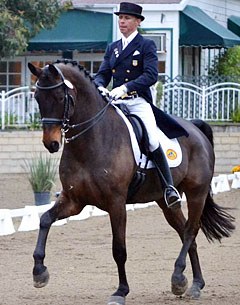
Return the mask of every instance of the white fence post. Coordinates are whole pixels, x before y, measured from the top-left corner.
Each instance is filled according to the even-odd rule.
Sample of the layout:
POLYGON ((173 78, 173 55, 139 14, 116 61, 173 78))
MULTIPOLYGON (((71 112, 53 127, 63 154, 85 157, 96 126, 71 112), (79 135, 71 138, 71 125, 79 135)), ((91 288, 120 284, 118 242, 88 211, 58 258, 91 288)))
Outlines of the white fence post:
POLYGON ((202 112, 201 119, 204 120, 205 120, 206 104, 206 86, 203 86, 202 89, 202 112))
POLYGON ((2 125, 1 129, 4 130, 5 128, 5 91, 3 90, 1 94, 1 101, 2 99, 1 108, 1 119, 2 125))

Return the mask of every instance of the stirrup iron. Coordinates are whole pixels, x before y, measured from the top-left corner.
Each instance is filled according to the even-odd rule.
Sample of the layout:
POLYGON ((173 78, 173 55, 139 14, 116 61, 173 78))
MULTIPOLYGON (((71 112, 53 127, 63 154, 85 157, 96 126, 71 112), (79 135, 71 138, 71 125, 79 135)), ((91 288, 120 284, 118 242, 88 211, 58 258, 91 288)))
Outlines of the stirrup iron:
POLYGON ((174 186, 170 185, 169 185, 165 188, 164 193, 164 199, 166 204, 168 208, 171 208, 178 205, 181 205, 181 197, 178 191, 174 186), (178 198, 174 201, 170 203, 168 202, 167 197, 167 193, 169 190, 173 190, 176 194, 178 198))

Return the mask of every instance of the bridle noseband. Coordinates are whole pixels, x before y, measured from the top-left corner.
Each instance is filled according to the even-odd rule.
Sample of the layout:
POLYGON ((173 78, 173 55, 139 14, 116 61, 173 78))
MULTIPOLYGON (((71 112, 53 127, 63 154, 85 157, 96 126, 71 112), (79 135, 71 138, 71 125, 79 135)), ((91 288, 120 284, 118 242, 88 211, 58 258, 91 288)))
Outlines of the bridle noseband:
POLYGON ((58 83, 54 85, 48 86, 40 86, 37 81, 35 85, 37 89, 42 90, 52 90, 57 88, 63 86, 64 90, 64 112, 63 119, 51 118, 47 118, 43 117, 41 120, 42 124, 55 124, 60 125, 63 127, 61 129, 63 134, 65 135, 70 129, 74 129, 78 127, 82 127, 85 126, 83 130, 82 130, 77 134, 69 138, 65 138, 65 143, 68 143, 74 140, 86 132, 96 124, 104 115, 105 114, 108 107, 111 103, 111 102, 110 98, 107 103, 96 115, 89 119, 83 122, 77 124, 71 125, 69 123, 70 120, 69 115, 70 104, 74 104, 74 100, 73 96, 69 94, 69 89, 73 89, 73 85, 66 79, 65 78, 61 70, 56 66, 54 66, 57 70, 61 77, 61 82, 58 83))

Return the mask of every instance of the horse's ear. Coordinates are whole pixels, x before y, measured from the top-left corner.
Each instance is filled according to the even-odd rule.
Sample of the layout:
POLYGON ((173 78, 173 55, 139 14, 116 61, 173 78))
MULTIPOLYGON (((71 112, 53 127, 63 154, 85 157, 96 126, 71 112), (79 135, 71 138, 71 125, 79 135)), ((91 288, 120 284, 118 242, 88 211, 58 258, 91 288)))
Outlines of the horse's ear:
POLYGON ((57 69, 53 64, 49 64, 49 67, 48 67, 51 74, 53 74, 56 78, 59 74, 59 73, 57 69))
POLYGON ((28 63, 28 67, 32 74, 36 76, 37 77, 39 77, 42 71, 41 69, 37 67, 30 63, 28 63))

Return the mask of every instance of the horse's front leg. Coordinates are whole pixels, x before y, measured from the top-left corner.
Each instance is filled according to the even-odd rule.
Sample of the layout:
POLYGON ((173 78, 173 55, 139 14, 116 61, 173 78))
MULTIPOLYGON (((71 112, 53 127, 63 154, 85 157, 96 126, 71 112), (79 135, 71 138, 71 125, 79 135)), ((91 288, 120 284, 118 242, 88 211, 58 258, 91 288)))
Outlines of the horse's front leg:
POLYGON ((34 262, 33 275, 34 287, 39 288, 44 287, 48 282, 49 278, 49 274, 47 269, 44 265, 45 251, 47 238, 49 230, 53 222, 56 220, 55 211, 54 206, 53 208, 44 213, 41 217, 40 221, 40 225, 37 243, 36 247, 33 254, 34 262))
POLYGON ((47 239, 48 234, 51 226, 56 220, 63 219, 76 214, 80 213, 83 207, 80 208, 79 206, 76 208, 73 202, 71 202, 65 197, 61 194, 53 207, 42 215, 40 221, 40 225, 37 243, 33 254, 34 262, 33 275, 34 287, 39 288, 46 286, 48 282, 49 278, 49 274, 46 266, 44 266, 45 251, 47 239))
POLYGON ((129 288, 127 280, 125 268, 125 264, 127 259, 127 255, 125 238, 126 234, 126 211, 125 204, 117 204, 115 203, 110 211, 109 211, 111 223, 113 238, 112 243, 112 247, 113 257, 117 265, 119 278, 119 284, 118 288, 114 294, 109 298, 108 305, 124 305, 126 296, 129 292, 129 288))

